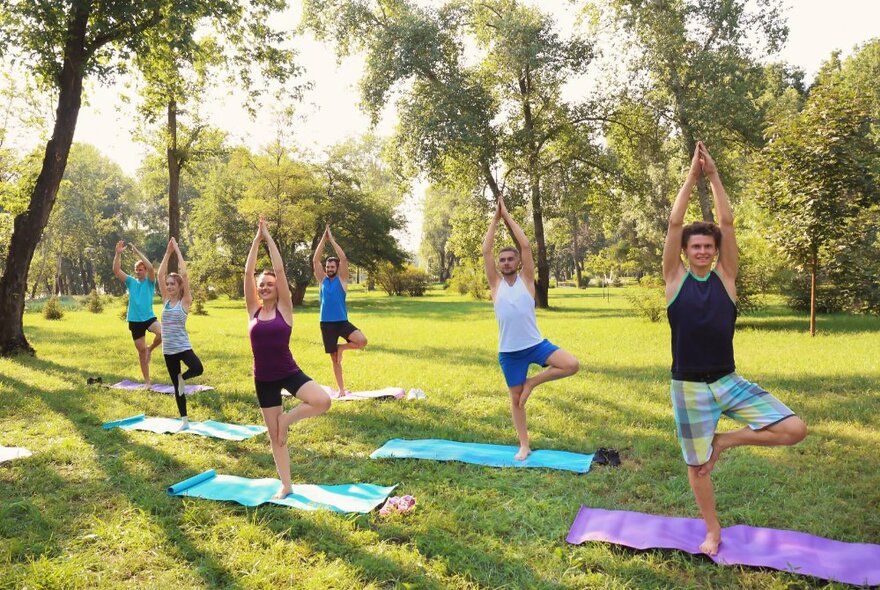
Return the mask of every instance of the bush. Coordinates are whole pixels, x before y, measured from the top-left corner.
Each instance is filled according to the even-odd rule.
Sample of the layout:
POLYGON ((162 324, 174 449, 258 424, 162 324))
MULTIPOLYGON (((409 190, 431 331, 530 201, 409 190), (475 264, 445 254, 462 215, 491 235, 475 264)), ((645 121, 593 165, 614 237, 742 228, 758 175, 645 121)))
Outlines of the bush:
POLYGON ((403 277, 404 289, 409 296, 423 296, 427 290, 429 283, 429 275, 424 271, 415 267, 410 266, 403 271, 403 277))
POLYGON ((47 300, 45 305, 43 308, 43 315, 46 319, 53 320, 60 320, 63 316, 63 312, 58 302, 58 298, 56 296, 52 296, 47 300))
POLYGON ((488 297, 489 287, 483 268, 471 262, 467 262, 462 265, 455 268, 449 281, 449 287, 455 290, 462 295, 468 294, 472 297, 479 300, 483 300, 488 297))
POLYGON ((378 284, 389 296, 407 294, 411 296, 423 296, 428 286, 428 275, 423 271, 415 267, 410 266, 402 269, 396 268, 389 264, 384 264, 379 267, 375 273, 375 279, 378 284))
POLYGON ((626 297, 632 305, 637 314, 646 318, 653 322, 659 322, 665 314, 666 304, 663 291, 652 288, 637 288, 626 293, 626 297))
POLYGON ((195 315, 208 315, 208 314, 204 307, 201 297, 198 296, 194 298, 192 307, 191 308, 191 312, 195 315))
POLYGON ((103 312, 103 304, 100 297, 94 288, 90 293, 86 301, 86 307, 90 312, 98 314, 103 312))
POLYGON ((127 320, 127 312, 129 301, 129 296, 127 292, 120 298, 123 307, 119 315, 120 319, 127 320))

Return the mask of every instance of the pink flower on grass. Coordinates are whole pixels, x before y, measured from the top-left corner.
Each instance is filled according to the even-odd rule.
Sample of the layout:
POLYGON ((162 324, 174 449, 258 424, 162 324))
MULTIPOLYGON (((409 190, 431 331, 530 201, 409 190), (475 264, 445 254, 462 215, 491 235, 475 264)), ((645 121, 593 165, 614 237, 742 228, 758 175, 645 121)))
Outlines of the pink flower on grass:
POLYGON ((412 495, 407 495, 402 497, 390 497, 379 511, 380 516, 384 517, 394 513, 406 513, 412 511, 416 504, 416 500, 412 495))

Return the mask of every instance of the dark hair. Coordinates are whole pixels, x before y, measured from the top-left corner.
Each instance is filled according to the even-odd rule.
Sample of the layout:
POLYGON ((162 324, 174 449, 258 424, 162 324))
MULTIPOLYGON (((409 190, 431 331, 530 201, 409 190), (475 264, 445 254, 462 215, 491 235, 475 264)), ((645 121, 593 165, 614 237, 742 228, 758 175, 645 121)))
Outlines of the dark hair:
POLYGON ((518 256, 519 256, 519 252, 515 247, 511 246, 504 246, 499 252, 499 256, 501 255, 500 254, 506 251, 509 251, 514 253, 518 256))
POLYGON ((339 266, 339 262, 340 262, 339 258, 335 256, 329 256, 325 261, 325 265, 331 262, 335 262, 337 264, 337 268, 339 266))
POLYGON ((704 235, 713 237, 716 249, 720 249, 722 233, 719 227, 712 222, 700 221, 686 225, 683 229, 681 240, 681 245, 682 249, 686 249, 691 236, 696 235, 704 235))

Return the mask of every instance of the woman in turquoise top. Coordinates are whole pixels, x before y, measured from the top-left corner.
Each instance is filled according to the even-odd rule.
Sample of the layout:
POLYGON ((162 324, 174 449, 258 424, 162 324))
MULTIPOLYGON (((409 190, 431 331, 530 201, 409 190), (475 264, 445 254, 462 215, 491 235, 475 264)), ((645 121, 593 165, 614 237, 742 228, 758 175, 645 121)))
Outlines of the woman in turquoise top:
POLYGON ((161 326, 152 308, 152 302, 156 284, 155 279, 155 271, 148 258, 137 249, 132 243, 128 245, 139 258, 134 267, 134 276, 130 276, 121 269, 121 254, 126 248, 124 241, 120 241, 116 244, 113 265, 113 273, 119 280, 125 284, 129 295, 127 318, 134 343, 138 353, 140 365, 144 380, 144 388, 149 389, 151 385, 149 367, 152 351, 160 345, 162 340, 161 326), (147 345, 145 336, 148 331, 153 333, 155 337, 151 345, 147 345))

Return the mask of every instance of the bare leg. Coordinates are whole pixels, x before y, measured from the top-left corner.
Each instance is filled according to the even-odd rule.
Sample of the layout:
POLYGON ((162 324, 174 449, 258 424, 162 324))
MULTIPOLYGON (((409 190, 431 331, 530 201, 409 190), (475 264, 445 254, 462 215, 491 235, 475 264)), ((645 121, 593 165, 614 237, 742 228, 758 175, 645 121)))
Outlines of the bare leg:
POLYGON ((807 433, 806 424, 797 416, 791 416, 764 429, 756 430, 746 427, 733 431, 721 433, 716 433, 713 439, 713 452, 708 462, 699 468, 699 476, 706 476, 712 471, 720 455, 723 451, 733 447, 749 445, 758 446, 784 446, 793 445, 804 439, 807 433))
POLYGON ((701 468, 688 466, 688 473, 689 482, 702 516, 706 524, 707 530, 706 536, 699 550, 711 556, 717 555, 721 539, 721 526, 717 516, 713 487, 710 477, 698 474, 701 468))
POLYGON ((338 396, 341 397, 345 395, 343 370, 342 365, 342 351, 337 349, 337 352, 330 353, 331 363, 337 386, 338 396))
POLYGON ((514 458, 517 460, 525 460, 531 452, 529 438, 527 430, 527 421, 525 409, 521 401, 521 397, 523 385, 509 388, 511 403, 511 412, 520 447, 514 458))
POLYGON ((277 418, 277 426, 279 434, 279 443, 286 448, 288 431, 289 427, 301 420, 323 414, 330 408, 331 399, 320 385, 313 381, 309 381, 296 392, 296 396, 302 402, 288 412, 282 412, 277 418))
POLYGON ((152 343, 147 350, 147 360, 148 364, 149 364, 153 350, 160 346, 162 341, 161 330, 161 325, 159 321, 155 321, 148 329, 148 331, 153 333, 155 337, 152 343))
POLYGON ((134 343, 138 353, 139 363, 144 380, 144 385, 148 390, 151 385, 149 365, 150 361, 150 354, 147 346, 145 337, 141 337, 134 341, 134 343))
POLYGON ((548 368, 541 372, 527 379, 525 383, 523 384, 519 402, 521 408, 524 408, 526 403, 534 388, 539 385, 546 382, 559 379, 573 375, 579 370, 579 363, 575 357, 563 349, 558 349, 551 354, 547 360, 548 368))
POLYGON ((290 459, 285 436, 285 440, 282 443, 278 425, 279 421, 278 418, 283 412, 283 406, 277 406, 269 408, 260 408, 262 412, 269 436, 271 449, 277 472, 281 481, 281 487, 277 493, 273 496, 273 499, 280 499, 285 497, 291 493, 291 480, 290 459))

